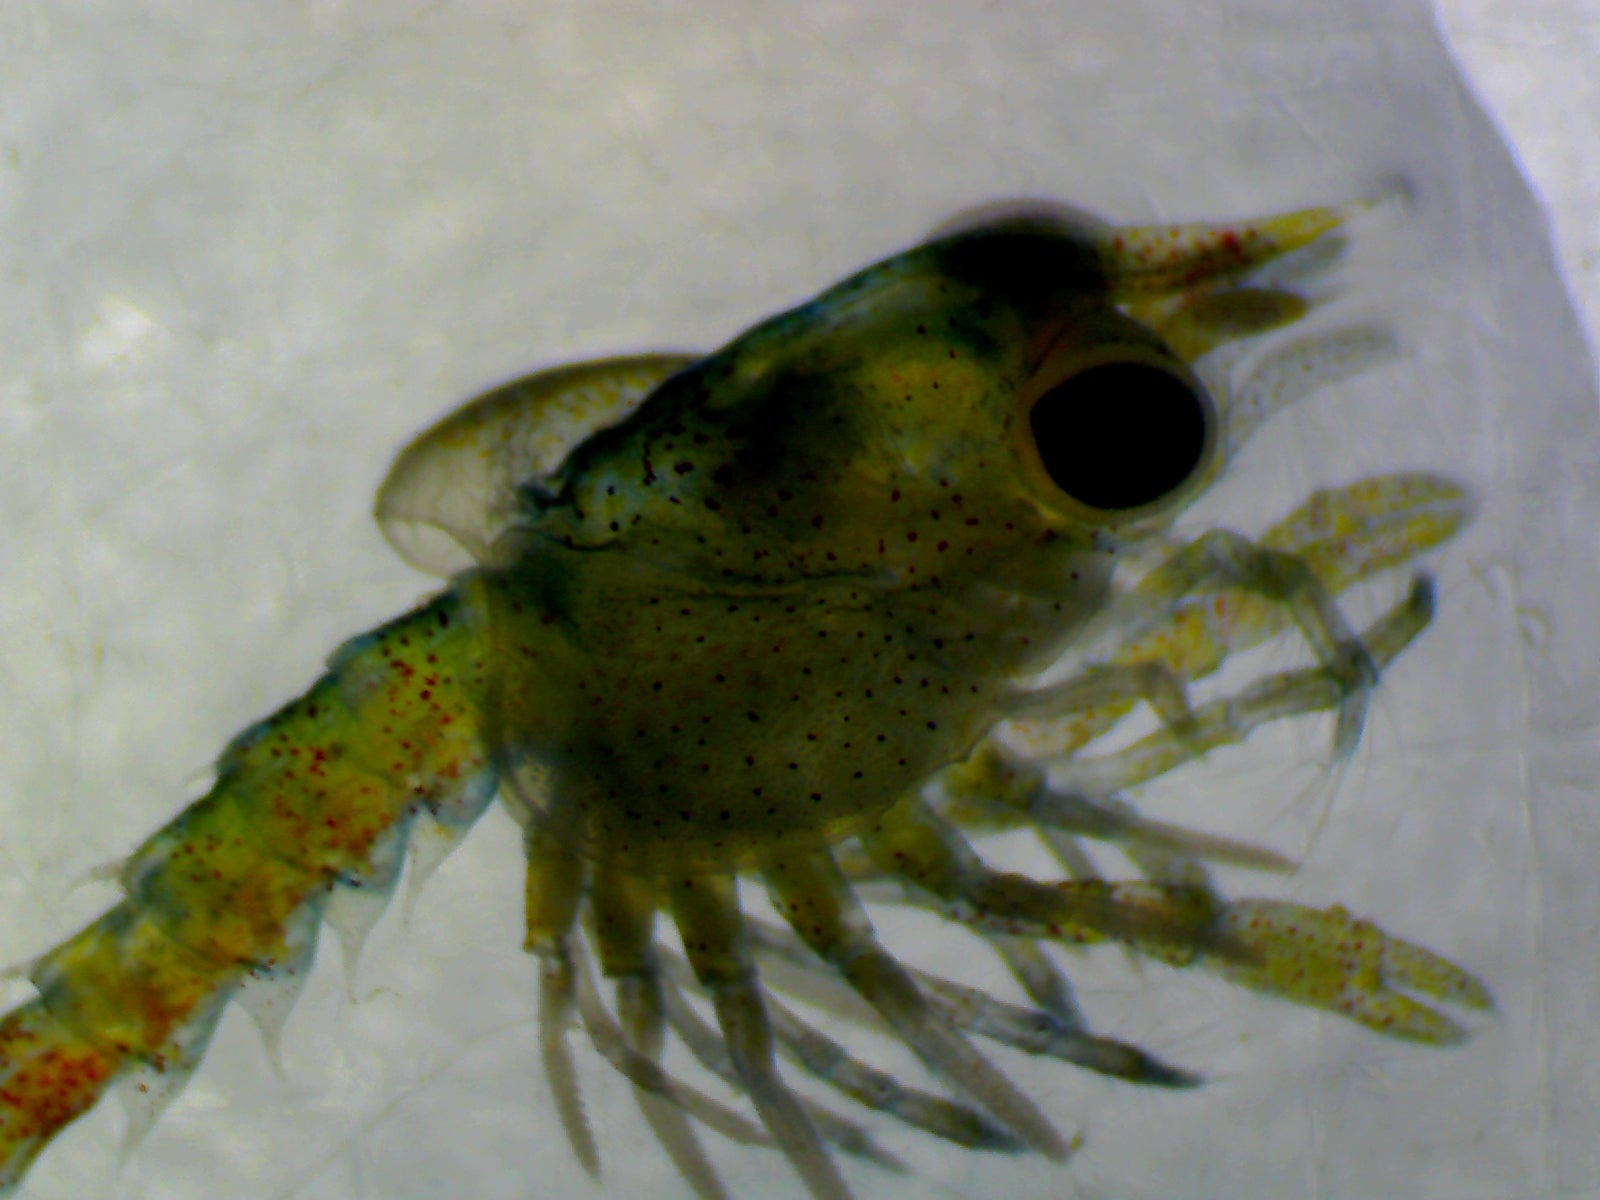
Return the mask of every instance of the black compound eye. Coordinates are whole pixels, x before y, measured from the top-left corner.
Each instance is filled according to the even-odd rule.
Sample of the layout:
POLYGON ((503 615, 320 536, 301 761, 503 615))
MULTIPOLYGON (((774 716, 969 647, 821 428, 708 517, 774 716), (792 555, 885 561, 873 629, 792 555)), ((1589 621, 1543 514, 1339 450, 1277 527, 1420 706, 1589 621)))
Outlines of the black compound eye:
POLYGON ((1078 502, 1095 509, 1115 511, 1141 508, 1168 495, 1192 477, 1205 455, 1212 412, 1208 401, 1192 382, 1158 366, 1137 362, 1111 362, 1088 367, 1045 391, 1033 405, 1030 415, 1032 434, 1042 464, 1055 485, 1078 502))

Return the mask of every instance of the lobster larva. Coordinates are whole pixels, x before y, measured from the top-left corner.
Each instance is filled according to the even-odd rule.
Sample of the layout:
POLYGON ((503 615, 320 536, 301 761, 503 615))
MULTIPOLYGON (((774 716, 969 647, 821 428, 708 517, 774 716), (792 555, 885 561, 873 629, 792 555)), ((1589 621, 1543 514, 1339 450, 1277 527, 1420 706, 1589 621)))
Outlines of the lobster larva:
POLYGON ((1195 1076, 1086 1027, 1048 943, 1114 942, 1170 966, 1203 966, 1243 986, 1335 1012, 1390 1036, 1447 1044, 1465 1030, 1425 999, 1482 1009, 1489 993, 1464 970, 1343 910, 1220 895, 1204 865, 1281 866, 1268 851, 1141 817, 1127 789, 1280 717, 1333 711, 1338 754, 1354 745, 1377 674, 1426 627, 1433 602, 1426 577, 1364 631, 1352 631, 1332 597, 1449 539, 1469 516, 1466 489, 1434 475, 1387 475, 1320 492, 1257 540, 1220 530, 1174 546, 1168 527, 1273 411, 1383 353, 1383 334, 1363 327, 1270 343, 1312 310, 1346 209, 1323 208, 1234 225, 1112 228, 1040 211, 993 218, 886 259, 707 356, 657 355, 579 364, 520 379, 470 404, 422 436, 397 461, 377 507, 392 542, 415 564, 453 576, 436 599, 338 650, 321 681, 224 750, 210 792, 138 847, 119 872, 125 900, 31 966, 37 996, 0 1021, 0 1191, 12 1187, 51 1138, 121 1077, 168 1095, 194 1070, 225 1002, 303 977, 329 899, 349 890, 388 894, 417 821, 463 832, 497 795, 526 831, 526 946, 541 962, 540 1047, 563 1128, 581 1162, 598 1172, 598 1149, 581 1108, 568 1038, 574 1026, 635 1087, 645 1120, 697 1196, 725 1194, 699 1130, 777 1147, 817 1198, 850 1194, 830 1147, 895 1168, 866 1125, 789 1084, 777 1057, 866 1108, 971 1149, 1068 1154, 1057 1125, 977 1047, 979 1038, 1144 1085, 1189 1086, 1195 1076), (926 907, 978 935, 1029 999, 1024 1006, 902 964, 876 937, 866 898, 926 907), (910 1086, 845 1048, 781 991, 799 979, 809 1006, 866 1016, 916 1054, 946 1090, 910 1086), (1188 687, 1237 651, 1281 633, 1304 639, 1316 661, 1199 705, 1188 687), (1060 878, 1036 878, 991 866, 976 839, 991 830, 1032 830, 1063 864, 1060 878), (748 1102, 755 1119, 662 1066, 669 1035, 748 1102), (1144 705, 1160 718, 1154 733, 1100 754, 1086 749, 1144 705), (1143 878, 1102 879, 1085 843, 1114 844, 1143 878), (747 915, 739 889, 764 886, 783 925, 747 915), (663 917, 681 934, 681 954, 657 936, 663 917))

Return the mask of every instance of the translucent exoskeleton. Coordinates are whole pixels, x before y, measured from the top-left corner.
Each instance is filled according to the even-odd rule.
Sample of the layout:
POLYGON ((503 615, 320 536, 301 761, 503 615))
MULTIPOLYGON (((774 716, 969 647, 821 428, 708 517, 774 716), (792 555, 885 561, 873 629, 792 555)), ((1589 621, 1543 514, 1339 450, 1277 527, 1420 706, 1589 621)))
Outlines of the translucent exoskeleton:
POLYGON ((657 355, 573 365, 518 380, 468 405, 419 438, 392 468, 377 514, 401 554, 452 582, 425 606, 339 649, 320 682, 227 747, 208 793, 137 849, 119 871, 125 900, 30 967, 39 995, 0 1021, 0 1192, 115 1079, 162 1098, 191 1074, 229 998, 273 1022, 304 975, 323 921, 374 921, 418 825, 458 837, 496 796, 518 817, 527 841, 526 948, 540 960, 540 1047, 560 1121, 577 1157, 598 1176, 601 1149, 583 1114, 571 1044, 575 1030, 634 1086, 644 1118, 694 1195, 726 1195, 702 1131, 779 1150, 815 1197, 849 1196, 836 1151, 889 1171, 908 1168, 874 1139, 874 1121, 897 1121, 968 1148, 1067 1157, 1072 1137, 1008 1076, 989 1048, 1053 1058, 1139 1086, 1193 1087, 1192 1071, 1087 1027, 1054 946, 1109 942, 1168 967, 1204 967, 1244 987, 1334 1012, 1388 1036, 1445 1045, 1465 1035, 1446 1008, 1488 1008, 1487 990, 1461 968, 1346 911, 1222 895, 1207 864, 1280 871, 1285 860, 1249 843, 1142 817, 1132 789, 1272 720, 1330 711, 1335 760, 1351 751, 1381 672, 1429 623, 1432 587, 1418 574, 1367 628, 1352 628, 1335 599, 1346 587, 1399 569, 1454 535, 1471 514, 1466 489, 1437 475, 1397 474, 1330 485, 1254 537, 1222 529, 1179 543, 1170 526, 1276 410, 1391 353, 1382 328, 1301 324, 1327 297, 1350 205, 1219 226, 1113 227, 1042 210, 989 217, 883 261, 707 355, 657 355), (1026 1003, 906 965, 877 935, 878 905, 917 905, 973 933, 1026 1003), (1307 662, 1201 702, 1191 685, 1239 651, 1278 636, 1304 644, 1307 662), (899 1040, 933 1079, 905 1082, 824 1027, 839 1018, 899 1040), (1060 864, 1045 877, 1005 870, 984 853, 987 833, 1033 835, 1060 864), (662 1065, 673 1039, 705 1068, 700 1083, 662 1065), (1137 877, 1107 879, 1094 848, 1112 848, 1137 877), (1117 738, 1140 710, 1155 714, 1147 734, 1117 738), (778 920, 749 912, 758 888, 778 920))

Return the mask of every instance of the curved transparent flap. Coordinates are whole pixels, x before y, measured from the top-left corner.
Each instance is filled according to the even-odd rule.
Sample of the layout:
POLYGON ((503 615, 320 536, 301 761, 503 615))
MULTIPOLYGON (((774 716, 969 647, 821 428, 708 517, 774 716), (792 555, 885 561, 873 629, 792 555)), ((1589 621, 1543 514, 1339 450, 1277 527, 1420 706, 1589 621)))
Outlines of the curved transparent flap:
POLYGON ((576 364, 529 375, 474 399, 417 437, 401 452, 379 490, 374 513, 388 540, 408 563, 444 577, 475 564, 493 565, 496 541, 516 522, 520 496, 531 489, 544 491, 571 449, 593 433, 626 417, 659 383, 694 360, 689 355, 656 354, 576 364))

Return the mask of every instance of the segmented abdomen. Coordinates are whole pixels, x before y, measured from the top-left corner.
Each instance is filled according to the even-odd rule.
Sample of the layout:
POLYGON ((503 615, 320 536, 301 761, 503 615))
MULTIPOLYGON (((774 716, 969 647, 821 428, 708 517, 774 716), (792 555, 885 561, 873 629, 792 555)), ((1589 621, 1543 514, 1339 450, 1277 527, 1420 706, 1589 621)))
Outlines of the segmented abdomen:
POLYGON ((159 1091, 176 1090, 199 1060, 223 1006, 247 977, 282 980, 303 970, 314 948, 323 900, 335 886, 386 891, 395 881, 412 819, 426 810, 448 827, 465 828, 493 796, 493 778, 479 741, 481 675, 476 634, 461 596, 450 591, 419 610, 344 646, 312 689, 236 739, 221 757, 212 790, 137 849, 121 874, 126 899, 88 927, 38 960, 30 974, 40 996, 0 1019, 0 1193, 12 1187, 50 1138, 94 1103, 112 1079, 140 1066, 155 1072, 159 1091))

